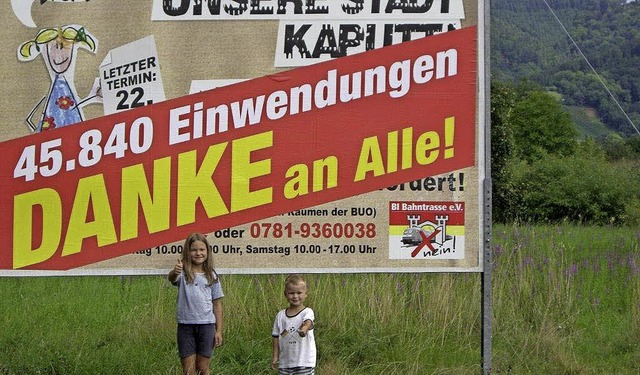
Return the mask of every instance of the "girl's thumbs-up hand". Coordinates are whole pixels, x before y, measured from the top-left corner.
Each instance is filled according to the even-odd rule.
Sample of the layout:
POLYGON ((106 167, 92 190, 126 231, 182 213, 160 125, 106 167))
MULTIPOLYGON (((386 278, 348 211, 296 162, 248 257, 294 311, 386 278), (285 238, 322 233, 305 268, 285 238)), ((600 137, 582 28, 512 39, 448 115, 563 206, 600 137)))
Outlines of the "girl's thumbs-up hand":
POLYGON ((179 274, 180 273, 182 272, 183 266, 181 258, 178 258, 178 262, 177 263, 174 267, 174 272, 179 274))

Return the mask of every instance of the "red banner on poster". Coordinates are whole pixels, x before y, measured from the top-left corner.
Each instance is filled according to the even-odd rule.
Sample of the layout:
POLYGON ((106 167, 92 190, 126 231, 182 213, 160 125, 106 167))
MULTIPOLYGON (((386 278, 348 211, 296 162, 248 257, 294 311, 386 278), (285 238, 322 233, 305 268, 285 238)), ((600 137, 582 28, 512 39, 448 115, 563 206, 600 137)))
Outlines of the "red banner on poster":
POLYGON ((476 26, 458 30, 293 70, 171 100, 4 142, 0 173, 2 183, 0 235, 11 243, 2 249, 1 269, 63 270, 90 264, 159 244, 180 240, 192 231, 208 232, 364 193, 427 176, 439 174, 475 165, 477 34, 476 26))

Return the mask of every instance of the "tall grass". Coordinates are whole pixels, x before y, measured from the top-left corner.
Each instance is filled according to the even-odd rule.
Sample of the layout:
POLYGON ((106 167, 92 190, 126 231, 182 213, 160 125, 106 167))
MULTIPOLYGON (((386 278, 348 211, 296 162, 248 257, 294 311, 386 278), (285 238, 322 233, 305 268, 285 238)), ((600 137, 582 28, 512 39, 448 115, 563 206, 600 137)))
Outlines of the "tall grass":
MULTIPOLYGON (((501 226, 494 227, 493 316, 493 374, 640 374, 640 318, 639 231, 631 229, 560 226, 549 227, 501 226)), ((180 368, 175 345, 175 289, 160 276, 115 277, 0 278, 0 374, 180 374, 180 368)), ((308 305, 315 309, 319 375, 346 374, 420 375, 425 374, 481 374, 480 274, 306 274, 310 290, 308 305)), ((271 326, 276 312, 287 305, 282 292, 284 275, 223 275, 225 319, 224 345, 213 354, 212 374, 240 375, 271 374, 271 326)))
POLYGON ((499 227, 495 229, 494 276, 494 359, 496 370, 517 373, 574 374, 640 374, 640 346, 638 346, 640 289, 638 269, 640 252, 638 246, 640 230, 600 227, 576 227, 567 225, 554 227, 499 227))

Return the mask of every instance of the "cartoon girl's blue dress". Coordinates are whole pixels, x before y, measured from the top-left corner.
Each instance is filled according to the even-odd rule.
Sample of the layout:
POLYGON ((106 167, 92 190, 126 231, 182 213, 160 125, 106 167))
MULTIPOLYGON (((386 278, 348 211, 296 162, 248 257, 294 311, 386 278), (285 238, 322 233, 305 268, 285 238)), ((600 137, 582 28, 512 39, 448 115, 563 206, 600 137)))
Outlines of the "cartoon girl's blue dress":
POLYGON ((47 101, 43 116, 38 128, 38 132, 62 127, 83 121, 82 114, 78 105, 78 100, 64 76, 58 74, 54 80, 47 101))

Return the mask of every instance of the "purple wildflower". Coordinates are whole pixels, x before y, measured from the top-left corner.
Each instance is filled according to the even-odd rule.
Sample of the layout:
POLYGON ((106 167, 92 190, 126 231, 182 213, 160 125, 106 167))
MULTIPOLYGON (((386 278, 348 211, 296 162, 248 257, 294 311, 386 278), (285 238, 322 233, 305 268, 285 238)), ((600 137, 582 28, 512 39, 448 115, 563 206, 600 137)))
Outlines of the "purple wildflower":
POLYGON ((637 275, 639 271, 634 257, 630 254, 627 257, 627 263, 630 269, 631 274, 633 275, 637 275))
POLYGON ((572 264, 572 265, 568 267, 565 271, 565 276, 572 277, 570 276, 575 276, 577 273, 579 268, 577 264, 572 264))

